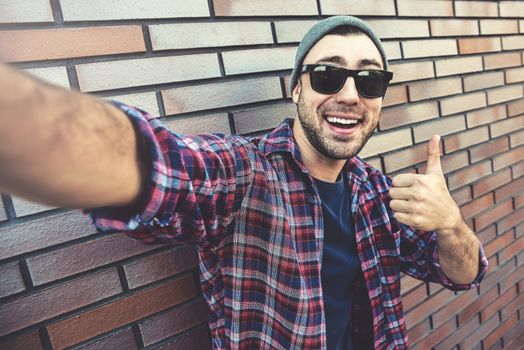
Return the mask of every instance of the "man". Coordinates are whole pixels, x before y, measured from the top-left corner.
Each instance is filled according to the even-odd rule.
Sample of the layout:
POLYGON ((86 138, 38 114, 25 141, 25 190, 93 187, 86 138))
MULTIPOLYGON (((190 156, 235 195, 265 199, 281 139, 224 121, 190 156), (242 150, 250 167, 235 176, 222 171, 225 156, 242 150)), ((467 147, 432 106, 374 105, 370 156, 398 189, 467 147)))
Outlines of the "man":
POLYGON ((387 71, 387 59, 380 41, 365 22, 348 15, 323 19, 306 34, 298 49, 290 86, 298 111, 296 120, 286 120, 272 132, 260 138, 215 135, 185 136, 171 133, 144 112, 118 103, 108 105, 88 96, 47 87, 4 67, 1 76, 12 88, 4 94, 0 130, 0 164, 15 164, 0 170, 0 188, 31 199, 55 205, 95 209, 87 210, 101 232, 129 231, 130 236, 148 242, 179 243, 193 241, 199 246, 201 289, 209 307, 209 325, 214 349, 406 349, 407 337, 400 296, 400 272, 456 290, 475 287, 487 271, 487 260, 476 237, 467 226, 448 192, 440 165, 438 136, 429 141, 426 174, 402 174, 391 180, 356 156, 377 127, 383 97, 392 74, 387 71), (23 139, 27 129, 33 130, 30 140, 23 139))

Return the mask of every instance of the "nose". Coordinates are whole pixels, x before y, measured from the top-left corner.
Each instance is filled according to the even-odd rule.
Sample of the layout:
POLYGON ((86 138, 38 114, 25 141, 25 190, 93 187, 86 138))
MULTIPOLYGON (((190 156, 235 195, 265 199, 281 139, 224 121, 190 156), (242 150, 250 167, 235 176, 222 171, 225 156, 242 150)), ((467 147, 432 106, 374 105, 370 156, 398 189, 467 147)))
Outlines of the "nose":
POLYGON ((359 102, 360 97, 356 88, 355 82, 352 77, 348 77, 345 82, 341 90, 335 95, 336 101, 340 103, 344 103, 348 105, 352 105, 359 102))

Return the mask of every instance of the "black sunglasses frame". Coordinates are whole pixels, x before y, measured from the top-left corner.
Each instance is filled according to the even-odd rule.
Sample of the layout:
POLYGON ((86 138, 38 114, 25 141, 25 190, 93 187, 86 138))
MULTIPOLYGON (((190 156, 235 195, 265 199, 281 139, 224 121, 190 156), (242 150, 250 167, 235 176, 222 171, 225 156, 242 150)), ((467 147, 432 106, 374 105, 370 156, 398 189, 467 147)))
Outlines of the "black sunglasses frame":
POLYGON ((302 66, 301 74, 308 73, 323 73, 315 70, 321 67, 324 68, 324 72, 330 70, 336 71, 345 76, 340 84, 333 90, 328 90, 320 88, 315 82, 315 79, 311 79, 312 75, 310 74, 310 79, 313 90, 321 94, 327 94, 325 95, 335 94, 343 88, 348 77, 352 77, 354 79, 356 88, 359 94, 368 98, 375 98, 384 97, 385 94, 390 81, 393 77, 393 73, 389 71, 372 69, 356 70, 352 70, 337 66, 325 64, 306 64, 302 66), (364 76, 360 75, 364 72, 382 73, 383 79, 381 83, 381 94, 369 94, 362 91, 361 80, 369 75, 364 76))

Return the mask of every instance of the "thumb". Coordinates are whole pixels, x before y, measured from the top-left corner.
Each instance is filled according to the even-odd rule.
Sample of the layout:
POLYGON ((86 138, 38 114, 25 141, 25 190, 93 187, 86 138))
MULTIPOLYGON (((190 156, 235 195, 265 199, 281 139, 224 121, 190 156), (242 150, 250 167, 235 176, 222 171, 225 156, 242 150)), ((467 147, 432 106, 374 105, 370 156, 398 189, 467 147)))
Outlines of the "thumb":
POLYGON ((427 148, 427 165, 425 174, 434 175, 438 175, 443 176, 440 160, 440 135, 433 135, 431 139, 429 140, 427 148))

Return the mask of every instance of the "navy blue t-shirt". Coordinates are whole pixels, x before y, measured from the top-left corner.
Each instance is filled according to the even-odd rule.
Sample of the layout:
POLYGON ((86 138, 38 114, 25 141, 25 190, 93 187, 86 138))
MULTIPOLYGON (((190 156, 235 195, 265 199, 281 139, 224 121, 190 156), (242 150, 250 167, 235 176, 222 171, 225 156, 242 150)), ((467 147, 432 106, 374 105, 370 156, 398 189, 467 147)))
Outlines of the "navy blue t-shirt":
POLYGON ((348 188, 346 179, 341 179, 337 182, 330 183, 315 179, 321 197, 324 221, 324 246, 321 270, 321 279, 324 301, 328 350, 351 350, 350 327, 354 290, 354 280, 360 268, 357 252, 354 225, 351 209, 350 189, 348 188))

